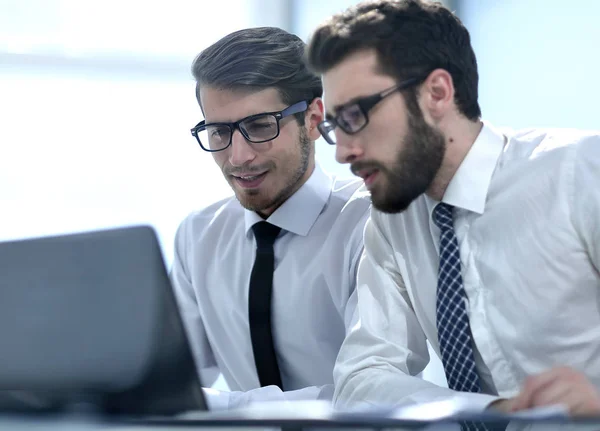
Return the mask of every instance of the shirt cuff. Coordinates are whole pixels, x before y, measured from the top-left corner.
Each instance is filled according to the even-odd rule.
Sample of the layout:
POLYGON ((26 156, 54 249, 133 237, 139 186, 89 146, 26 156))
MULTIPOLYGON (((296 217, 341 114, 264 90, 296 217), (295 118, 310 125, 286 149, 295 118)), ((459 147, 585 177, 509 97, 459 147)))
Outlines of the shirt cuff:
POLYGON ((230 393, 225 391, 220 391, 215 389, 209 388, 202 388, 209 411, 220 411, 229 409, 230 393))
POLYGON ((460 397, 467 403, 466 405, 469 411, 478 412, 482 412, 486 410, 490 405, 492 403, 502 398, 503 397, 492 395, 483 394, 477 393, 460 393, 460 397))

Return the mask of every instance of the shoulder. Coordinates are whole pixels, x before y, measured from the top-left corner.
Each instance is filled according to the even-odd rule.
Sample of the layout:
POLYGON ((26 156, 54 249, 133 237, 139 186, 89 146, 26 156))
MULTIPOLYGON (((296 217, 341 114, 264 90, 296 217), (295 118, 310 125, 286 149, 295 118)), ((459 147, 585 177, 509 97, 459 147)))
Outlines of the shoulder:
MULTIPOLYGON (((519 195, 526 199, 523 204, 535 201, 538 209, 542 202, 546 202, 554 208, 561 201, 572 203, 590 196, 600 182, 600 131, 566 129, 533 129, 517 131, 507 135, 509 140, 501 160, 496 191, 500 193, 516 181, 522 182, 521 186, 517 188, 519 195)), ((513 198, 518 195, 510 194, 513 198)))
POLYGON ((561 128, 536 129, 509 130, 505 133, 509 140, 505 152, 506 159, 519 159, 536 160, 541 159, 554 160, 557 162, 565 161, 571 153, 573 158, 577 154, 583 154, 595 157, 600 156, 600 132, 596 131, 561 128))
POLYGON ((570 193, 576 182, 595 182, 594 178, 600 178, 600 132, 596 131, 572 129, 533 129, 514 131, 507 133, 508 141, 499 165, 499 171, 507 175, 507 180, 513 180, 515 175, 532 180, 541 185, 540 179, 544 178, 555 186, 564 185, 570 193))
POLYGON ((319 232, 327 238, 324 242, 339 251, 340 247, 348 254, 352 254, 357 250, 362 250, 364 226, 370 214, 371 205, 370 194, 363 184, 363 180, 356 178, 333 178, 331 185, 331 191, 329 199, 317 222, 318 228, 314 230, 315 233, 319 232))
POLYGON ((364 185, 363 179, 353 178, 344 178, 334 177, 332 184, 331 200, 341 204, 341 213, 348 212, 366 212, 370 209, 371 203, 370 194, 364 185))
POLYGON ((176 236, 178 241, 192 238, 197 239, 203 236, 205 232, 213 230, 226 228, 232 222, 240 221, 243 222, 244 218, 244 209, 233 195, 214 203, 202 209, 190 213, 180 224, 176 236))
POLYGON ((592 199, 597 200, 597 192, 600 182, 600 132, 582 134, 574 145, 575 150, 573 166, 572 170, 574 181, 573 180, 574 193, 581 195, 589 196, 592 199), (596 195, 594 198, 590 196, 596 195))
POLYGON ((369 191, 366 188, 362 179, 352 178, 334 178, 331 194, 328 211, 335 219, 327 217, 331 225, 330 236, 340 236, 346 240, 352 242, 352 237, 357 237, 356 241, 362 245, 362 239, 364 227, 369 217, 371 209, 371 200, 369 191))

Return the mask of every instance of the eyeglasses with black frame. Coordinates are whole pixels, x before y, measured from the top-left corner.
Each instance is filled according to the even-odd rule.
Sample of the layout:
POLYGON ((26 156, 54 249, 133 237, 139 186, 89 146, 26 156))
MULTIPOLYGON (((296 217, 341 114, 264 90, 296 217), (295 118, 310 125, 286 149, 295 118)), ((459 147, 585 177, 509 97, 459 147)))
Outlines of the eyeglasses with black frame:
POLYGON ((248 142, 255 144, 265 143, 278 137, 280 132, 280 121, 289 116, 306 111, 308 108, 308 101, 300 101, 280 111, 263 113, 251 115, 233 123, 220 122, 210 123, 201 122, 191 129, 191 133, 196 139, 202 149, 208 152, 216 152, 224 150, 231 145, 233 133, 237 129, 248 142))
POLYGON ((368 112, 380 102, 388 96, 397 91, 400 91, 421 83, 425 78, 410 78, 395 85, 376 94, 355 99, 339 107, 334 117, 329 117, 325 120, 319 123, 317 127, 324 139, 331 145, 336 145, 335 129, 338 127, 344 132, 349 135, 356 134, 365 128, 369 122, 368 112))

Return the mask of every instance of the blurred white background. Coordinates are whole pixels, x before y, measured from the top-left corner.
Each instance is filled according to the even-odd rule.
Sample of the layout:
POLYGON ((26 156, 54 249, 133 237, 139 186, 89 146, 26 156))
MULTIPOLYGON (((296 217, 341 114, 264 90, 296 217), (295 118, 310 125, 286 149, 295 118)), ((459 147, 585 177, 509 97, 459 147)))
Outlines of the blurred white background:
MULTIPOLYGON (((0 240, 12 239, 141 223, 153 225, 159 234, 167 264, 172 260, 173 238, 179 222, 189 213, 231 193, 210 155, 202 152, 188 130, 202 118, 196 103, 190 65, 196 54, 225 34, 244 27, 264 25, 280 26, 307 39, 312 29, 327 16, 356 2, 348 0, 223 0, 218 2, 193 0, 0 0, 0 240)), ((480 67, 480 99, 484 117, 500 126, 598 128, 597 108, 600 92, 596 76, 600 66, 598 54, 600 3, 593 0, 574 0, 568 3, 558 0, 447 0, 447 4, 457 12, 471 32, 480 67)), ((347 175, 347 167, 335 164, 333 148, 318 140, 317 156, 327 171, 347 175)), ((436 382, 444 379, 438 362, 424 374, 436 382)))
POLYGON ((239 0, 214 2, 191 0, 158 1, 132 0, 0 0, 0 240, 139 223, 152 224, 159 234, 167 262, 171 262, 173 236, 180 221, 191 211, 229 194, 229 189, 209 154, 203 153, 188 130, 201 119, 194 95, 194 84, 190 71, 191 62, 198 52, 231 31, 260 23, 260 19, 271 17, 278 25, 281 20, 276 7, 268 7, 269 14, 258 13, 270 3, 239 0))

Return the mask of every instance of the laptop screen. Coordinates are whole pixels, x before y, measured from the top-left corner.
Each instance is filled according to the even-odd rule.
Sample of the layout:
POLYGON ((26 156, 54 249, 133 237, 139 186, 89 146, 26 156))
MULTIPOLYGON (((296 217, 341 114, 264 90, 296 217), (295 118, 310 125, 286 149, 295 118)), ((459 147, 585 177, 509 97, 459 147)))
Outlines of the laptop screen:
POLYGON ((0 243, 0 372, 0 410, 58 410, 84 406, 96 408, 106 414, 146 415, 169 415, 191 410, 207 410, 197 373, 155 232, 152 228, 144 226, 129 227, 0 243))

